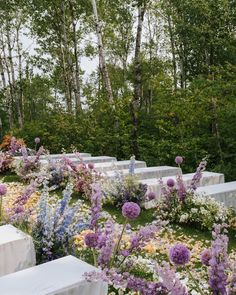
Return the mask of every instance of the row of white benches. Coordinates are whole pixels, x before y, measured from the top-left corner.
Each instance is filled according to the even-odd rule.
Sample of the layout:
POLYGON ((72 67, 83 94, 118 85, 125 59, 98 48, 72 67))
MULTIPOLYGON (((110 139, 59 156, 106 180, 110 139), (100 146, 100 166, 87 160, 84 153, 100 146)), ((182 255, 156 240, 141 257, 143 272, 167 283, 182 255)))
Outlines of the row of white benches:
POLYGON ((98 270, 92 266, 72 256, 67 256, 50 262, 35 266, 35 251, 31 237, 25 234, 11 225, 5 225, 0 227, 0 294, 3 295, 106 295, 108 292, 108 288, 107 284, 101 281, 91 282, 86 281, 83 273, 98 270))

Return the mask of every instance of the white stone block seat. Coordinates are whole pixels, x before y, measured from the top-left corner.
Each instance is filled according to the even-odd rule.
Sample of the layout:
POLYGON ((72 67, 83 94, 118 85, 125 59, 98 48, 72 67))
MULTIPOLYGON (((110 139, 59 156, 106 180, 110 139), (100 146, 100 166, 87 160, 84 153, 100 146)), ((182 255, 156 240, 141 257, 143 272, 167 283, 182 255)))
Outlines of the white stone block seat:
POLYGON ((68 256, 46 263, 9 275, 0 278, 0 285, 1 295, 107 295, 108 291, 107 284, 101 281, 91 282, 92 283, 86 281, 83 275, 86 272, 96 270, 94 267, 72 256, 68 256))
MULTIPOLYGON (((156 167, 152 167, 138 168, 134 170, 134 174, 140 179, 159 178, 167 176, 174 176, 181 173, 181 172, 180 168, 168 166, 158 166, 156 167)), ((109 171, 104 174, 109 177, 113 177, 115 176, 115 172, 113 171, 109 171)), ((129 174, 129 170, 128 169, 121 170, 121 172, 125 175, 129 174)))
MULTIPOLYGON (((97 171, 104 172, 108 171, 117 170, 128 169, 130 164, 130 160, 126 160, 122 161, 107 162, 103 163, 95 163, 95 168, 97 171)), ((137 161, 136 159, 135 164, 135 168, 145 168, 146 166, 146 162, 142 161, 137 161)))
POLYGON ((234 182, 228 182, 219 184, 211 185, 203 187, 199 187, 197 190, 198 193, 202 195, 206 195, 210 196, 214 198, 218 201, 223 202, 225 206, 230 207, 234 207, 236 211, 236 181, 232 181, 234 182))
MULTIPOLYGON (((93 157, 82 157, 83 162, 86 163, 100 163, 116 161, 118 160, 114 157, 106 156, 97 156, 93 157)), ((75 157, 76 158, 70 158, 70 160, 74 163, 79 163, 80 161, 79 159, 75 157)))
MULTIPOLYGON (((35 258, 35 251, 32 239, 29 235, 27 235, 13 226, 11 225, 4 225, 0 227, 0 276, 2 276, 15 272, 22 270, 26 268, 34 266, 36 261, 35 258)), ((1 290, 1 284, 0 289, 1 290)))
MULTIPOLYGON (((224 183, 224 174, 205 171, 204 170, 201 181, 199 186, 204 186, 222 183, 224 183)), ((161 186, 159 182, 159 179, 155 178, 150 178, 152 179, 146 179, 140 180, 140 182, 147 185, 148 187, 148 191, 151 191, 156 193, 157 197, 159 197, 161 192, 161 186)), ((182 175, 185 185, 190 185, 192 179, 194 175, 194 173, 187 173, 189 174, 184 174, 182 175)), ((175 180, 175 177, 167 176, 169 177, 163 177, 162 180, 165 185, 166 183, 169 178, 171 178, 175 180)))

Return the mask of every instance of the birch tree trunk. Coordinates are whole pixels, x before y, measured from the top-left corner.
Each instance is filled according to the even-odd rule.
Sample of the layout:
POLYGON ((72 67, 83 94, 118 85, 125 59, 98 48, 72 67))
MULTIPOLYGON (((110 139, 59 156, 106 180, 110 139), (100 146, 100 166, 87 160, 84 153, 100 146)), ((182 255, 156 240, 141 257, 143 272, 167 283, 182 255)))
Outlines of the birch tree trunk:
POLYGON ((8 53, 8 57, 10 68, 12 84, 13 97, 15 101, 17 110, 17 120, 20 128, 23 128, 23 122, 21 110, 20 105, 19 98, 17 94, 17 89, 15 77, 14 67, 12 53, 12 49, 10 33, 10 24, 8 18, 7 21, 7 28, 6 32, 7 40, 8 53))
POLYGON ((172 59, 173 73, 174 85, 174 89, 177 90, 177 72, 176 55, 175 42, 174 37, 172 25, 171 18, 169 14, 167 16, 168 25, 169 37, 170 35, 171 49, 172 59))
POLYGON ((67 81, 67 88, 68 86, 67 93, 67 109, 69 113, 72 113, 72 90, 73 76, 72 78, 71 73, 70 68, 71 70, 71 64, 69 54, 68 42, 66 26, 66 19, 65 4, 65 0, 62 0, 61 2, 61 6, 62 26, 62 45, 61 50, 62 48, 62 53, 64 61, 63 60, 64 69, 64 73, 66 76, 65 80, 67 81))
POLYGON ((132 141, 133 153, 136 157, 137 158, 139 157, 138 136, 138 114, 142 93, 142 83, 141 60, 141 46, 142 38, 143 22, 146 9, 146 3, 145 0, 143 4, 139 4, 138 9, 138 20, 136 36, 135 54, 134 59, 134 88, 133 99, 131 103, 130 104, 130 110, 131 118, 133 125, 131 137, 132 141))
POLYGON ((105 56, 105 52, 102 39, 102 30, 99 18, 97 9, 96 0, 91 0, 93 8, 94 19, 95 23, 97 36, 98 40, 99 60, 100 69, 101 71, 105 86, 108 96, 109 102, 114 106, 113 102, 114 102, 113 94, 112 89, 111 83, 108 71, 106 64, 105 56))
POLYGON ((74 85, 75 103, 75 108, 76 116, 78 116, 82 109, 81 104, 81 97, 80 88, 81 90, 80 83, 80 73, 79 60, 77 42, 78 44, 77 36, 76 25, 76 21, 74 7, 75 4, 71 1, 69 2, 70 6, 70 10, 72 23, 72 28, 73 32, 72 37, 73 35, 73 41, 75 65, 75 71, 73 66, 74 85))

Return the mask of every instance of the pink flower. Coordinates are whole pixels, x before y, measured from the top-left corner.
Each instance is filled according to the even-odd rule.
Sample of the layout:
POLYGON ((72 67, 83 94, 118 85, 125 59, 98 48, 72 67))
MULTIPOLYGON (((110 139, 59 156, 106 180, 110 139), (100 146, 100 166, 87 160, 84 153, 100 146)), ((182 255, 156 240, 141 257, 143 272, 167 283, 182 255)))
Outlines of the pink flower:
POLYGON ((35 144, 39 144, 41 140, 39 139, 41 138, 37 137, 34 139, 35 143, 35 144))
POLYGON ((2 184, 0 184, 0 196, 2 196, 6 194, 7 193, 7 189, 6 185, 2 184))

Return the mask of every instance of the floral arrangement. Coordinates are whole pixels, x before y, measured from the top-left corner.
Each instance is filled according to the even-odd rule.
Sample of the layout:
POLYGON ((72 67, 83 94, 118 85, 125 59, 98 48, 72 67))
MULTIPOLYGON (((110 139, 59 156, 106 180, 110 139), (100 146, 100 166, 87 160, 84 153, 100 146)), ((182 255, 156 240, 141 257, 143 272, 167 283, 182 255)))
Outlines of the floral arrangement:
POLYGON ((111 179, 107 179, 103 181, 102 188, 104 195, 104 203, 109 203, 114 204, 117 208, 121 208, 125 202, 132 202, 136 203, 140 205, 145 201, 147 190, 147 185, 140 183, 137 178, 132 172, 127 175, 123 175, 120 171, 115 171, 115 178, 111 179))
POLYGON ((131 292, 137 292, 141 295, 150 295, 164 294, 168 295, 209 294, 218 295, 223 294, 228 295, 233 293, 236 287, 236 283, 234 271, 235 264, 231 269, 227 252, 228 244, 228 238, 226 235, 225 224, 221 225, 215 225, 214 230, 212 233, 213 240, 210 248, 204 250, 199 258, 205 270, 208 282, 208 286, 202 287, 196 279, 188 265, 191 259, 191 252, 183 243, 177 243, 171 246, 169 250, 169 259, 171 263, 165 262, 155 261, 150 269, 146 270, 146 274, 149 272, 153 272, 151 279, 147 279, 134 275, 132 267, 134 266, 135 255, 142 250, 143 246, 154 237, 161 229, 162 225, 157 225, 151 224, 139 229, 134 235, 128 225, 128 221, 136 219, 139 216, 141 209, 136 203, 130 202, 125 203, 122 208, 122 214, 124 218, 123 226, 117 227, 112 220, 107 220, 103 227, 99 221, 101 210, 101 192, 98 187, 95 187, 93 193, 94 206, 90 226, 91 231, 84 236, 84 242, 87 248, 91 250, 94 260, 94 265, 100 267, 100 271, 95 271, 85 274, 87 281, 103 280, 113 287, 120 294, 136 294, 131 292), (185 271, 189 278, 188 284, 195 293, 190 292, 186 283, 181 280, 178 273, 181 269, 185 271), (125 237, 128 231, 130 237, 129 242, 125 241, 125 237))
POLYGON ((35 154, 37 155, 33 156, 29 156, 26 147, 22 147, 21 150, 22 156, 22 160, 19 160, 15 162, 15 170, 16 174, 22 178, 22 179, 27 180, 31 178, 30 174, 37 172, 40 170, 40 156, 44 154, 46 152, 45 151, 42 145, 35 154))
MULTIPOLYGON (((202 196, 196 193, 196 190, 202 177, 202 173, 205 169, 207 163, 206 159, 203 159, 197 169, 189 186, 185 186, 181 175, 178 175, 175 180, 171 178, 167 180, 167 184, 165 185, 161 182, 162 187, 161 191, 162 193, 160 202, 158 202, 157 207, 156 215, 164 220, 168 220, 172 222, 193 224, 201 228, 209 229, 210 230, 215 223, 222 223, 226 222, 233 225, 236 216, 234 210, 226 208, 225 206, 209 196, 202 196)), ((181 157, 176 157, 178 165, 182 164, 181 157)))
POLYGON ((70 250, 70 243, 73 239, 74 236, 87 227, 87 221, 83 211, 81 202, 79 201, 70 206, 71 197, 73 189, 73 185, 69 183, 63 193, 63 198, 58 200, 49 195, 48 186, 45 184, 38 203, 38 208, 37 217, 32 227, 32 235, 35 241, 38 262, 45 262, 68 254, 70 250))

